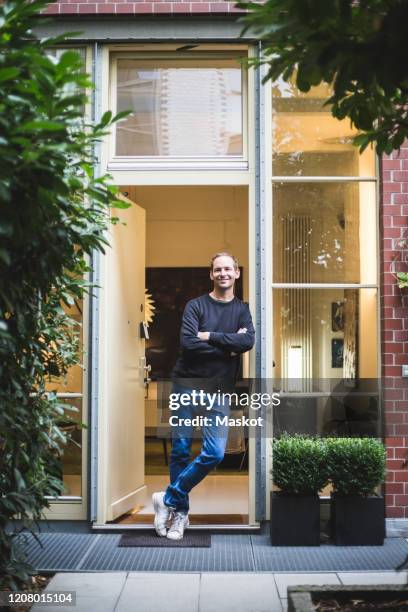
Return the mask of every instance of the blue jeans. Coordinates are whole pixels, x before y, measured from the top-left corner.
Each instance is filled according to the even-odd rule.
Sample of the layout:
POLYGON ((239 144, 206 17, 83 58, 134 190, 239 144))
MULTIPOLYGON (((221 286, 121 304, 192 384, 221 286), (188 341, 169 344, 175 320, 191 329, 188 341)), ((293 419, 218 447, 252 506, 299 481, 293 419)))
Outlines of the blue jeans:
MULTIPOLYGON (((189 511, 189 492, 218 464, 222 461, 225 451, 228 433, 228 426, 216 423, 216 416, 229 416, 229 406, 227 402, 221 403, 215 402, 210 411, 200 406, 195 406, 191 403, 186 406, 181 406, 174 412, 179 418, 191 418, 201 415, 207 418, 207 424, 202 424, 202 446, 200 454, 190 463, 190 458, 194 426, 172 426, 172 448, 170 462, 170 483, 165 492, 164 503, 178 511, 186 513, 189 511)), ((186 393, 190 395, 192 390, 173 384, 173 393, 186 393)))

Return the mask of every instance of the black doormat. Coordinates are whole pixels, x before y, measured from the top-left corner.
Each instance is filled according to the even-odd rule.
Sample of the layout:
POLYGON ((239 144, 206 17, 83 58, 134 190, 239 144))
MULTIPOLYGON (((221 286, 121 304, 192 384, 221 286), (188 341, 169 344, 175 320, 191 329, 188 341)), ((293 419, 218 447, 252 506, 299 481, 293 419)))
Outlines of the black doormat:
POLYGON ((185 531, 183 539, 179 540, 172 540, 166 537, 159 537, 154 530, 150 531, 142 531, 123 534, 120 539, 118 545, 120 547, 163 547, 198 548, 207 548, 211 547, 211 534, 209 533, 199 531, 193 532, 189 531, 185 531))

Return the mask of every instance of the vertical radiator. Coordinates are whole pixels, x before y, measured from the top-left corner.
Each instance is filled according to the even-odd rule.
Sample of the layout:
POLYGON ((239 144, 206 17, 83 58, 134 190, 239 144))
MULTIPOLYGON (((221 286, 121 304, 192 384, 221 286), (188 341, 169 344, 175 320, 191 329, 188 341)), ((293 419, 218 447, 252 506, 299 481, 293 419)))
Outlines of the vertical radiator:
MULTIPOLYGON (((282 374, 284 378, 312 378, 312 328, 311 289, 283 289, 281 316, 282 342, 281 351, 282 374)), ((288 215, 282 219, 282 276, 288 283, 310 283, 311 271, 311 221, 309 216, 288 215)))

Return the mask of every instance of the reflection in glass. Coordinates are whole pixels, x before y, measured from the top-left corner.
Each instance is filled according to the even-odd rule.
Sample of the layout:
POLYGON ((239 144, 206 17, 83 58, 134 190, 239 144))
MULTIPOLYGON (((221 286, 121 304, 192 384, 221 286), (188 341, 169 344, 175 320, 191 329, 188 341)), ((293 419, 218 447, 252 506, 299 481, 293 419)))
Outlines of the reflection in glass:
POLYGON ((82 430, 81 426, 82 418, 82 399, 64 399, 59 402, 65 405, 65 414, 58 420, 57 424, 59 428, 68 438, 67 444, 63 445, 60 457, 61 461, 61 472, 60 476, 64 484, 63 496, 71 496, 80 497, 82 493, 82 430), (70 407, 78 409, 76 411, 69 409, 70 407))
POLYGON ((131 109, 133 114, 117 125, 116 132, 116 155, 123 156, 242 156, 242 71, 238 60, 201 60, 194 58, 190 60, 153 60, 119 59, 117 63, 117 112, 131 109))
MULTIPOLYGON (((376 378, 377 374, 377 291, 372 289, 293 289, 273 289, 274 337, 274 359, 276 364, 275 373, 276 378, 321 379, 345 379, 351 381, 362 378, 376 378)), ((295 388, 292 383, 291 391, 301 391, 303 387, 295 388)))
POLYGON ((315 435, 330 437, 339 437, 359 436, 382 437, 380 394, 377 379, 370 379, 364 390, 360 390, 359 386, 347 389, 342 393, 319 397, 307 395, 294 394, 281 396, 281 404, 273 410, 273 430, 275 437, 285 433, 315 435))
POLYGON ((62 445, 62 450, 59 457, 60 461, 60 472, 56 475, 63 481, 64 489, 60 495, 65 496, 81 497, 82 491, 82 430, 81 426, 82 420, 82 397, 66 397, 72 394, 82 395, 83 391, 83 330, 82 326, 83 316, 83 301, 76 299, 73 305, 69 307, 63 303, 64 312, 70 317, 71 323, 70 333, 78 337, 78 349, 80 357, 80 364, 70 367, 65 377, 52 377, 46 385, 46 391, 56 393, 59 403, 65 407, 64 414, 59 417, 57 424, 59 428, 68 438, 67 444, 62 445))
MULTIPOLYGON (((48 49, 48 53, 60 61, 62 55, 68 51, 73 51, 79 54, 84 74, 86 70, 86 48, 61 48, 53 47, 55 48, 48 49)), ((86 94, 85 89, 81 88, 78 88, 76 84, 71 82, 72 83, 65 83, 63 88, 65 95, 74 95, 77 93, 86 94)), ((85 115, 85 105, 82 105, 82 114, 85 115)))
POLYGON ((289 82, 279 79, 272 86, 273 106, 272 124, 273 134, 273 175, 278 176, 375 176, 375 157, 373 149, 368 149, 360 156, 357 148, 353 146, 352 139, 358 132, 352 128, 348 119, 340 121, 332 117, 329 106, 324 106, 325 101, 333 94, 329 85, 323 83, 306 93, 302 92, 296 87, 294 79, 289 82))
POLYGON ((52 377, 46 386, 46 390, 64 394, 69 393, 82 393, 83 387, 83 330, 82 326, 83 312, 83 301, 75 298, 75 302, 70 308, 63 303, 63 309, 72 321, 72 328, 71 332, 77 336, 78 340, 78 351, 81 359, 79 364, 71 367, 64 378, 52 377))
POLYGON ((370 183, 338 183, 334 182, 286 183, 277 183, 273 184, 273 282, 317 283, 321 282, 340 283, 376 283, 376 222, 375 185, 370 183))

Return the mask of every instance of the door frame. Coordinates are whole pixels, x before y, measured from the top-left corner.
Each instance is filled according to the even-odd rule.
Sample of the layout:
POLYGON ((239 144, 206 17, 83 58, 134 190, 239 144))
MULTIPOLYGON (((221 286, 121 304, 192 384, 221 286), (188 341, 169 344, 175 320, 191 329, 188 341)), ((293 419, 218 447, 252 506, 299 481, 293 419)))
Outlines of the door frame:
MULTIPOLYGON (((257 263, 259 259, 259 240, 257 234, 260 221, 258 213, 260 193, 259 185, 261 180, 265 185, 265 171, 261 177, 259 170, 259 115, 258 110, 260 85, 259 78, 254 70, 249 70, 247 79, 248 169, 231 171, 219 170, 193 170, 185 171, 159 170, 119 170, 109 171, 109 145, 106 138, 98 147, 100 173, 109 172, 117 186, 125 185, 130 186, 205 186, 209 185, 248 186, 248 250, 249 304, 254 318, 258 336, 260 331, 259 316, 259 305, 262 298, 257 277, 257 263)), ((103 301, 99 299, 101 291, 98 289, 94 292, 92 326, 92 391, 91 402, 92 408, 91 447, 91 490, 90 519, 95 522, 95 527, 105 525, 105 520, 107 467, 106 463, 107 453, 103 447, 104 441, 103 430, 107 422, 107 407, 100 382, 106 374, 106 366, 101 354, 103 339, 100 335, 106 315, 106 310, 103 301)), ((95 80, 96 87, 95 104, 95 119, 100 118, 105 111, 109 109, 109 93, 110 53, 118 50, 118 45, 98 45, 94 48, 95 80)), ((249 463, 248 475, 249 525, 256 527, 263 516, 259 514, 259 503, 260 483, 258 466, 262 459, 262 455, 256 445, 256 439, 249 437, 248 459, 249 463)), ((250 352, 249 363, 249 375, 254 378, 260 375, 259 364, 261 342, 257 337, 258 348, 250 352)), ((107 284, 101 260, 102 255, 96 254, 94 261, 95 282, 102 288, 107 284)), ((255 46, 248 46, 248 55, 253 56, 258 52, 255 46)), ((264 508, 264 500, 260 505, 264 508)))

